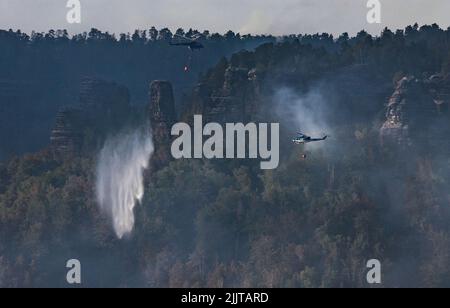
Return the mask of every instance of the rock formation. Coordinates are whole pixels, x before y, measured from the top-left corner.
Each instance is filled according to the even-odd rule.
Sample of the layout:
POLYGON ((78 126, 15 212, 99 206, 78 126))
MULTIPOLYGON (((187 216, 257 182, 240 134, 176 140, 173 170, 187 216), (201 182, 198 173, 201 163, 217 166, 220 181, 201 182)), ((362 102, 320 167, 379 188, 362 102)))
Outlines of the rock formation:
POLYGON ((104 135, 104 132, 112 128, 117 127, 123 122, 130 110, 129 97, 129 93, 127 88, 118 84, 92 78, 84 78, 81 83, 79 101, 73 108, 64 107, 57 115, 55 125, 51 132, 51 147, 55 152, 65 155, 78 153, 81 149, 86 131, 91 131, 94 139, 99 138, 104 135))
POLYGON ((174 97, 172 85, 167 81, 153 81, 150 86, 149 97, 150 101, 149 114, 155 151, 152 157, 152 167, 159 167, 167 163, 171 158, 170 150, 171 144, 171 129, 176 120, 174 97))
POLYGON ((248 81, 247 76, 248 70, 241 68, 236 68, 228 67, 225 72, 223 84, 219 87, 213 88, 207 83, 199 84, 194 90, 192 96, 190 105, 194 107, 189 116, 190 119, 192 114, 202 114, 205 122, 216 122, 220 123, 231 122, 243 122, 245 118, 246 88, 248 81))
POLYGON ((438 112, 442 114, 443 113, 447 113, 450 102, 450 76, 448 75, 446 76, 441 74, 437 74, 430 77, 427 81, 430 93, 436 106, 438 112))
POLYGON ((100 115, 111 119, 120 116, 129 109, 129 105, 130 97, 128 89, 125 87, 112 82, 107 82, 102 80, 91 78, 85 78, 81 81, 80 90, 79 102, 81 110, 89 111, 89 113, 95 117, 100 115))
POLYGON ((255 69, 249 69, 241 67, 234 67, 230 65, 225 69, 224 75, 219 77, 223 80, 219 85, 215 80, 206 80, 195 87, 190 97, 190 101, 187 105, 192 107, 183 115, 183 119, 188 122, 192 120, 192 114, 202 114, 205 122, 216 122, 220 123, 233 122, 247 122, 255 119, 258 109, 258 99, 260 94, 263 75, 255 69))
POLYGON ((411 146, 417 141, 424 145, 433 145, 443 143, 440 137, 448 128, 448 115, 447 113, 450 95, 450 80, 445 76, 435 75, 425 79, 419 79, 412 76, 406 76, 400 79, 397 83, 393 94, 389 99, 386 112, 386 120, 382 126, 380 131, 382 143, 396 144, 405 147, 411 146))
POLYGON ((82 144, 82 127, 83 123, 82 118, 82 114, 80 110, 75 108, 71 108, 67 107, 59 111, 56 117, 55 125, 52 131, 51 136, 51 144, 54 150, 61 154, 68 155, 80 151, 82 144))

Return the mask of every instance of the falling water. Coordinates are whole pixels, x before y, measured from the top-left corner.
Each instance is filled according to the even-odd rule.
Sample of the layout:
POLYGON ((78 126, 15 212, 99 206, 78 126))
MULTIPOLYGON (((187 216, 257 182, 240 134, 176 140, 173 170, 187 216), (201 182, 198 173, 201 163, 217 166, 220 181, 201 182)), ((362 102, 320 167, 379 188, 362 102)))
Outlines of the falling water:
POLYGON ((150 130, 141 128, 127 133, 121 133, 116 136, 107 139, 98 157, 96 187, 97 200, 102 210, 111 217, 116 235, 119 239, 132 231, 134 224, 134 208, 137 202, 141 203, 144 193, 144 185, 143 172, 147 168, 153 149, 153 145, 151 137, 150 130))

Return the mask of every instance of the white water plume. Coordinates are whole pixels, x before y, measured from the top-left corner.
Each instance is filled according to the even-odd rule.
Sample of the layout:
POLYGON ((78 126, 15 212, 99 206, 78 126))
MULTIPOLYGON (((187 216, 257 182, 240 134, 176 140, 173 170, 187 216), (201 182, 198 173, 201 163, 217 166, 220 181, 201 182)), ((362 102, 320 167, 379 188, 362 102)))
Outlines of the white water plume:
POLYGON ((134 224, 134 209, 136 204, 141 202, 144 195, 144 181, 143 172, 148 166, 151 155, 153 152, 153 145, 150 130, 146 127, 125 133, 121 133, 116 136, 107 139, 99 155, 97 165, 96 193, 98 202, 102 210, 111 217, 116 235, 120 239, 125 235, 132 231, 134 224))

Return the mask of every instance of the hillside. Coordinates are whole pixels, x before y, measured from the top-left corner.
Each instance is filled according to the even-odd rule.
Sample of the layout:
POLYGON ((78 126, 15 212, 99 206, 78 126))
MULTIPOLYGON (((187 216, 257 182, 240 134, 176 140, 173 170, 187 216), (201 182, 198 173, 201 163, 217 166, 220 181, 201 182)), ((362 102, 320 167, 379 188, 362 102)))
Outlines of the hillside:
POLYGON ((141 107, 131 107, 125 94, 107 113, 101 103, 112 92, 126 93, 119 79, 116 84, 97 81, 107 93, 97 92, 94 107, 101 109, 98 116, 80 102, 77 110, 94 116, 94 120, 54 128, 57 137, 66 131, 64 143, 54 143, 38 152, 9 160, 0 166, 0 286, 65 286, 65 261, 75 257, 81 259, 85 269, 84 286, 207 287, 366 287, 366 260, 375 258, 383 261, 383 287, 450 287, 450 281, 450 206, 449 115, 450 32, 433 25, 420 28, 413 26, 394 33, 387 29, 378 38, 361 31, 354 39, 344 35, 335 39, 326 34, 285 38, 283 42, 263 44, 252 51, 241 51, 221 60, 203 74, 183 98, 175 98, 172 79, 137 85, 150 93, 141 107), (149 168, 145 173, 145 192, 135 209, 133 231, 120 239, 108 216, 98 207, 98 153, 108 135, 129 127, 144 126, 149 121, 152 128, 154 151, 149 168), (206 122, 280 122, 280 166, 275 170, 261 171, 257 160, 171 159, 169 129, 176 120, 191 123, 194 114, 202 114, 206 122), (301 147, 291 143, 299 129, 313 135, 330 134, 323 144, 301 147), (80 139, 78 150, 67 150, 66 145, 80 139), (177 104, 184 107, 175 113, 177 104))
POLYGON ((274 41, 274 37, 258 36, 241 36, 230 31, 224 35, 213 33, 179 29, 174 34, 168 28, 158 29, 153 27, 147 30, 137 30, 133 33, 113 34, 94 29, 89 32, 69 36, 66 30, 51 30, 46 33, 35 32, 27 34, 20 31, 0 30, 0 138, 3 142, 0 148, 0 161, 15 155, 33 152, 47 145, 49 132, 54 124, 54 118, 60 109, 77 104, 82 82, 86 77, 116 82, 126 86, 129 90, 131 105, 145 105, 147 93, 147 85, 154 79, 171 79, 178 98, 195 83, 199 75, 214 64, 222 57, 227 57, 234 53, 243 49, 251 50, 262 43, 274 41), (189 37, 198 36, 207 49, 191 53, 187 47, 169 46, 175 34, 189 37), (189 66, 189 71, 184 71, 185 66, 189 66))

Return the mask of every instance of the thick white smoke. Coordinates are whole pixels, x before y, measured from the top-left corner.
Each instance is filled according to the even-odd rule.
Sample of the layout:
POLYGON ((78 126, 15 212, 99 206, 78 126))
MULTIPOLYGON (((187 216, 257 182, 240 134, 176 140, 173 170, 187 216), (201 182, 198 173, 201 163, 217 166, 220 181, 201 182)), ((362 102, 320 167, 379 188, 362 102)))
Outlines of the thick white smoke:
POLYGON ((319 90, 314 90, 301 95, 289 88, 282 88, 275 92, 274 98, 277 114, 294 130, 298 132, 299 131, 314 137, 321 137, 329 132, 330 129, 326 119, 328 111, 332 106, 327 105, 326 101, 319 90))
POLYGON ((97 200, 102 210, 112 218, 114 229, 117 236, 121 238, 132 231, 134 224, 134 208, 136 204, 142 200, 144 193, 144 185, 143 172, 148 166, 151 155, 153 152, 153 145, 150 130, 141 128, 127 133, 121 133, 116 136, 107 139, 98 157, 96 187, 97 200))

